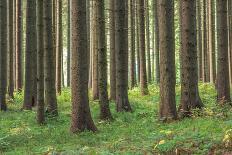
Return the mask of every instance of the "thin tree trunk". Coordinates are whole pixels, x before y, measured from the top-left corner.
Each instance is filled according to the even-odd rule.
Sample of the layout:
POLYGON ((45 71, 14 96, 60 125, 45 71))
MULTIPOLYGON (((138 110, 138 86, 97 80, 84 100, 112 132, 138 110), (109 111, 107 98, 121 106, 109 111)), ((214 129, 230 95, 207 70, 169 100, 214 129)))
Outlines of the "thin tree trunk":
POLYGON ((68 0, 68 15, 67 19, 68 17, 67 22, 68 20, 67 24, 68 22, 67 37, 67 87, 70 87, 70 79, 71 81, 70 77, 71 79, 70 75, 71 75, 70 71, 71 67, 70 69, 71 52, 71 46, 70 42, 71 38, 71 30, 70 32, 71 27, 70 27, 71 25, 70 20, 71 16, 70 18, 71 10, 70 11, 71 7, 71 0, 68 0))
POLYGON ((137 45, 136 49, 138 50, 136 50, 137 56, 137 75, 138 85, 140 82, 140 43, 139 39, 140 41, 139 36, 140 38, 139 33, 139 14, 138 5, 138 1, 136 0, 136 4, 135 2, 136 6, 136 40, 137 44, 135 45, 137 45))
POLYGON ((198 78, 201 82, 203 80, 202 67, 202 31, 203 33, 202 28, 202 11, 201 2, 198 0, 196 1, 197 5, 197 33, 198 31, 197 36, 197 42, 198 58, 198 78))

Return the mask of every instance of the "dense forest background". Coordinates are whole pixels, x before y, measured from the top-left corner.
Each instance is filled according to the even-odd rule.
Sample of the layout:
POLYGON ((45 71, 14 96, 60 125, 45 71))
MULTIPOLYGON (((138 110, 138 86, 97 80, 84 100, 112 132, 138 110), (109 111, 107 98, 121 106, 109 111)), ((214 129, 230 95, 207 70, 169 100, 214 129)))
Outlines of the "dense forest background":
POLYGON ((232 69, 232 0, 227 0, 0 0, 0 154, 165 154, 169 155, 202 154, 232 154, 232 108, 231 99, 232 69))

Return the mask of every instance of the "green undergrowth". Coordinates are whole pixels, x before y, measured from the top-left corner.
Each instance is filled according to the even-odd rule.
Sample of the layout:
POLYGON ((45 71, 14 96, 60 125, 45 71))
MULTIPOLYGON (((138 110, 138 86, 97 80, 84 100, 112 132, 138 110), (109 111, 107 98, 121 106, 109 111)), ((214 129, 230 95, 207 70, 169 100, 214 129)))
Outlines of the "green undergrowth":
MULTIPOLYGON (((59 107, 59 117, 47 119, 45 125, 41 126, 37 125, 36 120, 36 115, 35 111, 22 111, 22 94, 15 94, 15 100, 8 103, 9 108, 9 112, 0 112, 0 154, 7 154, 12 155, 23 154, 61 154, 65 155, 84 154, 132 154, 199 154, 206 154, 211 153, 220 154, 232 151, 232 110, 230 106, 222 106, 216 104, 216 93, 213 86, 208 84, 200 84, 200 95, 206 107, 202 110, 194 110, 191 118, 186 118, 170 123, 163 123, 158 121, 159 87, 153 85, 149 86, 150 94, 147 96, 141 97, 138 87, 128 92, 133 111, 132 113, 117 113, 115 110, 115 103, 111 102, 110 105, 114 119, 111 123, 98 120, 99 110, 98 102, 91 101, 91 110, 94 121, 99 130, 96 134, 88 131, 83 133, 74 135, 69 132, 71 103, 70 102, 70 89, 64 89, 61 96, 58 97, 59 107)), ((180 97, 180 87, 176 87, 177 105, 180 97)))

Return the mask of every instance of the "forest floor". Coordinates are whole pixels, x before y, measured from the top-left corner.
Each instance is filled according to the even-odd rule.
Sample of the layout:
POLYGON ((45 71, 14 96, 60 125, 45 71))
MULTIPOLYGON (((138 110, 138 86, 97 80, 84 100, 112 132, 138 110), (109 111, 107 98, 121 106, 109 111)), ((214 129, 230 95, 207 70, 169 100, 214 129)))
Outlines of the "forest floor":
MULTIPOLYGON (((58 98, 59 106, 59 117, 55 119, 51 118, 46 120, 46 124, 42 126, 37 125, 36 120, 36 115, 35 111, 21 111, 22 103, 22 94, 15 94, 15 100, 9 103, 9 112, 0 112, 0 154, 7 154, 11 155, 24 154, 57 154, 61 153, 65 155, 84 154, 137 154, 212 154, 232 154, 232 108, 226 105, 222 106, 216 104, 216 93, 213 86, 208 84, 200 84, 200 93, 205 106, 204 110, 195 110, 191 118, 186 118, 170 123, 163 123, 158 120, 158 113, 159 91, 158 86, 150 86, 150 95, 141 97, 138 88, 128 92, 130 100, 134 113, 116 113, 114 103, 111 103, 112 114, 114 118, 114 122, 106 122, 98 120, 99 108, 98 102, 91 101, 91 109, 93 118, 99 130, 99 133, 85 132, 80 134, 74 135, 69 132, 70 124, 70 112, 71 108, 70 99, 70 90, 66 88, 58 98)), ((180 88, 178 85, 176 89, 177 95, 177 103, 179 102, 180 94, 180 88)))

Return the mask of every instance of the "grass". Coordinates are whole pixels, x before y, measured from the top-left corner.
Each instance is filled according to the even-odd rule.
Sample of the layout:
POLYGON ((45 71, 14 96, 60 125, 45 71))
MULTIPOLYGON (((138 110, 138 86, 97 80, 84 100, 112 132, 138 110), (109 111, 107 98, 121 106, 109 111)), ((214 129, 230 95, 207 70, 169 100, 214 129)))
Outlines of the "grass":
MULTIPOLYGON (((21 111, 22 101, 22 94, 16 94, 13 102, 9 103, 9 112, 0 112, 0 154, 14 155, 21 154, 52 154, 61 153, 65 155, 80 154, 138 154, 172 154, 176 153, 185 154, 207 154, 214 151, 216 155, 232 151, 232 118, 231 107, 227 106, 220 106, 216 104, 216 93, 213 86, 206 84, 200 84, 200 90, 202 99, 206 107, 202 111, 198 110, 194 110, 192 118, 187 118, 167 124, 158 121, 159 90, 157 86, 150 86, 150 95, 142 97, 140 95, 139 89, 137 88, 129 92, 130 101, 134 111, 133 113, 117 113, 115 110, 115 103, 110 104, 113 116, 115 120, 112 122, 103 122, 98 119, 99 111, 99 106, 97 102, 91 101, 91 109, 93 118, 99 130, 99 133, 86 132, 74 135, 69 132, 70 122, 70 111, 71 107, 70 100, 70 89, 64 89, 62 95, 58 97, 59 107, 59 117, 55 119, 47 119, 45 125, 41 126, 36 124, 36 115, 35 111, 21 111)), ((177 85, 177 104, 179 101, 180 91, 180 87, 177 85)))

